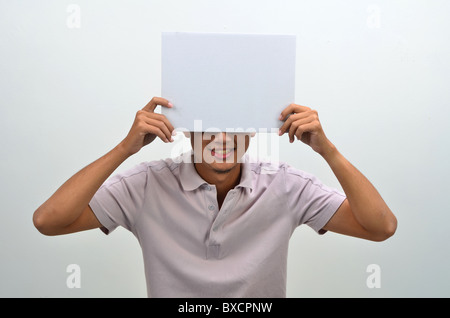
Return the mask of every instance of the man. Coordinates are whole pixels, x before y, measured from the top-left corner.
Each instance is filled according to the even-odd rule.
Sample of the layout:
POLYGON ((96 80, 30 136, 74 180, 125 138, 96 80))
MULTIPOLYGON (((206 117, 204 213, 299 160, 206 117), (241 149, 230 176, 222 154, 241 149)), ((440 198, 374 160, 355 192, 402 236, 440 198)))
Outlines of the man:
POLYGON ((322 184, 314 177, 284 164, 248 163, 242 155, 249 145, 250 137, 244 134, 217 134, 213 137, 201 136, 200 146, 194 144, 198 135, 191 134, 193 153, 188 155, 190 160, 164 160, 142 164, 128 171, 107 179, 122 162, 158 137, 165 143, 171 142, 174 128, 165 116, 153 112, 157 106, 173 107, 165 98, 154 97, 137 115, 128 135, 112 150, 77 173, 66 182, 34 213, 33 220, 37 230, 46 235, 57 235, 98 228, 108 233, 120 225, 133 232, 142 246, 148 293, 152 297, 285 297, 288 241, 295 228, 305 223, 321 234, 330 231, 375 241, 383 241, 394 234, 397 224, 395 217, 371 183, 343 157, 326 136, 322 128, 316 111, 293 103, 282 111, 278 120, 284 121, 278 135, 288 134, 291 143, 296 138, 308 145, 325 159, 343 188, 345 195, 322 184))

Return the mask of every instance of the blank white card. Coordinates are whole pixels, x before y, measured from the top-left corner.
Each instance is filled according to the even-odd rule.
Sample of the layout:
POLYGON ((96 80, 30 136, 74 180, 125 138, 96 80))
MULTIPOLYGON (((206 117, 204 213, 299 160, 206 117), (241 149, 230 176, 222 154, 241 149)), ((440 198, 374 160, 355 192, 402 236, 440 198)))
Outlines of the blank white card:
POLYGON ((296 39, 294 35, 228 34, 169 32, 162 34, 162 96, 170 101, 175 106, 170 109, 162 107, 162 112, 169 120, 175 128, 190 131, 245 131, 268 132, 279 128, 282 124, 278 119, 282 110, 295 100, 295 71, 296 39))

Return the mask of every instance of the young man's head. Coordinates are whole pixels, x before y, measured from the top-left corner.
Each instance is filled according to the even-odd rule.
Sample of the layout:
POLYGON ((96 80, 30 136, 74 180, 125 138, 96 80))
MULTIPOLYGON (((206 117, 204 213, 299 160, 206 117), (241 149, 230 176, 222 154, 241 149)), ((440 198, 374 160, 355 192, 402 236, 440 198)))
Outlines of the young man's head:
POLYGON ((248 148, 252 134, 246 133, 223 133, 191 132, 190 134, 191 144, 194 151, 194 162, 197 169, 208 173, 225 174, 232 172, 239 167, 242 158, 248 148))

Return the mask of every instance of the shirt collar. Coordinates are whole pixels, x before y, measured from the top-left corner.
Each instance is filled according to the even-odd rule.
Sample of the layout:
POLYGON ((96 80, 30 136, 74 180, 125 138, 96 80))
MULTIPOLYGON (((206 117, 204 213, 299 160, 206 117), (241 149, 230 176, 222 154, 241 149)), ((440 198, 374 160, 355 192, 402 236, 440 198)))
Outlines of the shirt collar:
POLYGON ((254 177, 253 179, 253 174, 250 163, 249 162, 248 156, 249 155, 245 154, 242 159, 241 170, 241 174, 240 183, 235 188, 239 187, 248 188, 250 191, 253 190, 253 183, 254 177))
MULTIPOLYGON (((180 181, 182 186, 185 191, 191 191, 195 190, 203 185, 208 183, 202 179, 195 169, 192 151, 191 153, 182 154, 180 166, 180 181)), ((241 169, 241 176, 240 181, 236 188, 241 187, 246 188, 253 189, 253 184, 252 171, 249 163, 247 155, 244 155, 242 162, 241 169)))
POLYGON ((200 177, 195 168, 194 164, 193 155, 192 151, 181 156, 180 171, 180 181, 182 186, 185 191, 192 191, 198 188, 204 184, 208 183, 200 177))

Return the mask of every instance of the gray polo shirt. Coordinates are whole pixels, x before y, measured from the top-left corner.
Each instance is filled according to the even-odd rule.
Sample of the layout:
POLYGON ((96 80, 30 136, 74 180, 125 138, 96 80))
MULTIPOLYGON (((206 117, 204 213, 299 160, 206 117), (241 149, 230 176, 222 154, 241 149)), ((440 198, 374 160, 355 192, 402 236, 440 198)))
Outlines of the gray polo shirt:
POLYGON ((98 191, 90 203, 91 207, 107 234, 119 226, 126 228, 136 236, 142 248, 149 297, 285 297, 288 248, 289 239, 297 226, 306 224, 319 233, 345 199, 342 193, 326 186, 313 176, 284 164, 249 162, 248 157, 242 164, 240 183, 228 193, 219 211, 215 186, 207 183, 197 174, 194 165, 184 157, 143 163, 125 172, 111 177, 98 191))

